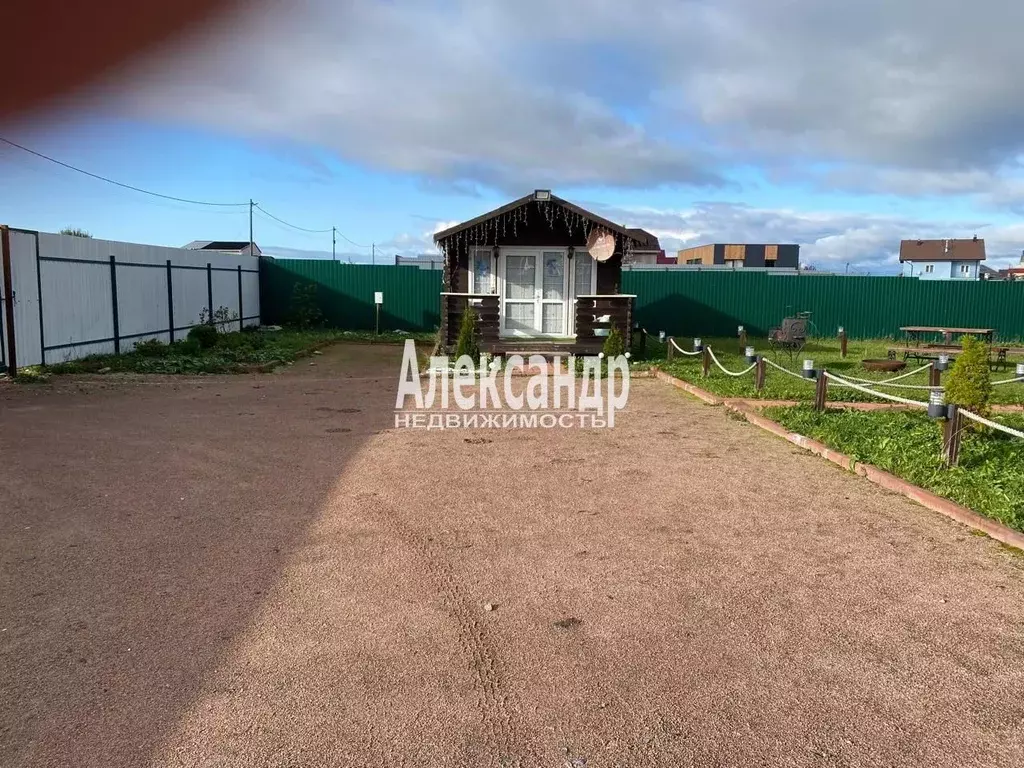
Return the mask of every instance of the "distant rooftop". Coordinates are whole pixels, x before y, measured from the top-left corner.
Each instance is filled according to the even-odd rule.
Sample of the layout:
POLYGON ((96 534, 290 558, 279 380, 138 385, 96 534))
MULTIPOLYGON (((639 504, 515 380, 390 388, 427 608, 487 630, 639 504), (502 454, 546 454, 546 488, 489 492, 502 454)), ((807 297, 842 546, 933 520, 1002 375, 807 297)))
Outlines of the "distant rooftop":
MULTIPOLYGON (((197 240, 184 245, 184 249, 193 250, 211 251, 229 253, 247 253, 250 245, 249 241, 203 241, 197 240)), ((262 253, 258 245, 253 244, 254 255, 258 256, 262 253)))
POLYGON ((971 239, 931 239, 905 240, 901 241, 899 258, 899 262, 908 262, 923 261, 927 262, 950 261, 983 261, 985 257, 985 240, 975 237, 971 239))

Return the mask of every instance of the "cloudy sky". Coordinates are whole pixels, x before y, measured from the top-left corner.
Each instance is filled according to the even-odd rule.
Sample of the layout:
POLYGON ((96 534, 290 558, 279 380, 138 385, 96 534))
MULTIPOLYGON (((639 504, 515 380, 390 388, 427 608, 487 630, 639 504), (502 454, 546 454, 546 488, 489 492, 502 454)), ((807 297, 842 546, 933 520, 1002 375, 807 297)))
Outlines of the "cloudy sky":
MULTIPOLYGON (((1019 260, 1024 244, 1024 129, 1024 78, 1019 77, 1019 35, 1024 26, 1024 4, 1010 0, 636 0, 515 0, 306 0, 271 4, 226 19, 176 48, 159 52, 53 112, 4 128, 4 136, 88 170, 170 195, 220 202, 259 201, 270 213, 308 230, 339 229, 338 254, 359 259, 425 252, 433 232, 538 188, 546 188, 609 217, 659 234, 666 249, 717 241, 800 242, 803 260, 826 270, 891 273, 901 237, 985 236, 992 266, 1019 260)), ((71 224, 108 238, 179 245, 193 239, 248 239, 248 208, 206 207, 158 201, 84 177, 10 148, 0 149, 0 218, 14 225, 50 230, 71 224)), ((256 211, 256 241, 271 250, 331 252, 331 235, 291 229, 256 211)))

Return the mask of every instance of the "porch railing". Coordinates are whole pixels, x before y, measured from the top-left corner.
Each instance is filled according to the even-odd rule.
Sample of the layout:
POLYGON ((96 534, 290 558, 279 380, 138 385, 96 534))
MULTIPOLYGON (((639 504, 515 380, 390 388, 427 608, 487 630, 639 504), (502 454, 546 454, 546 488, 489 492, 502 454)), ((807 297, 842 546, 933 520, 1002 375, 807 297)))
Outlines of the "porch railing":
POLYGON ((608 334, 612 328, 617 328, 623 340, 625 349, 629 351, 631 344, 634 295, 588 295, 576 297, 576 347, 590 351, 600 351, 608 334))
POLYGON ((440 330, 442 343, 448 348, 456 347, 460 327, 467 307, 472 307, 477 316, 477 327, 481 346, 488 349, 499 340, 499 298, 498 294, 453 293, 443 292, 441 296, 441 321, 440 330))

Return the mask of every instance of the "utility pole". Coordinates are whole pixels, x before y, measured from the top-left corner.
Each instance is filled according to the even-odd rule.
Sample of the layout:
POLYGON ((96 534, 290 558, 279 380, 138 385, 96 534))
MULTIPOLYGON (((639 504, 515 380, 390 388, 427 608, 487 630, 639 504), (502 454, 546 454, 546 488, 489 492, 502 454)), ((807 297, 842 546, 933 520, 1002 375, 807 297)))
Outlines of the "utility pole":
POLYGON ((336 261, 336 227, 332 227, 332 260, 336 261))
POLYGON ((249 238, 250 256, 254 256, 253 220, 253 214, 254 202, 250 197, 249 204, 249 238))
POLYGON ((372 264, 375 265, 375 243, 371 243, 372 255, 372 264))

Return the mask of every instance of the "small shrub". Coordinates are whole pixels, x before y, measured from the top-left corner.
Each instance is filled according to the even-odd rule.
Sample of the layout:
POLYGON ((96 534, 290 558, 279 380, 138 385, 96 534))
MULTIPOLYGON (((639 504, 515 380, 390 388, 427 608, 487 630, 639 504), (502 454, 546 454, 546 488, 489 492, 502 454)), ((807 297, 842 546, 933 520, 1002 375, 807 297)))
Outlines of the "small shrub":
POLYGON ((988 351, 984 343, 971 336, 965 336, 962 341, 962 352, 955 362, 947 379, 945 394, 947 403, 954 404, 980 415, 987 415, 989 411, 989 403, 992 393, 992 389, 988 359, 988 351))
POLYGON ((187 333, 187 339, 196 341, 200 348, 205 349, 209 349, 216 345, 218 338, 218 333, 215 326, 206 324, 202 324, 194 327, 187 333))
POLYGON ((143 357, 150 357, 154 358, 165 357, 169 354, 170 350, 169 346, 156 339, 151 339, 138 342, 133 349, 134 353, 143 357))
POLYGON ((263 348, 266 344, 266 339, 263 335, 241 332, 231 332, 233 333, 220 334, 217 341, 217 347, 225 349, 234 350, 256 349, 263 348))
POLYGON ((297 283, 293 286, 290 308, 290 315, 292 324, 301 329, 322 326, 324 318, 319 306, 317 298, 317 285, 313 283, 297 283))
POLYGON ((624 342, 621 334, 618 329, 613 327, 606 338, 603 347, 603 351, 606 358, 616 357, 624 354, 624 342))
POLYGON ((480 353, 477 335, 477 313, 471 306, 467 305, 466 310, 463 314, 456 345, 455 358, 467 355, 475 361, 479 359, 480 353))
POLYGON ((191 336, 185 340, 179 341, 171 345, 175 356, 196 356, 202 353, 202 347, 199 341, 191 336))

